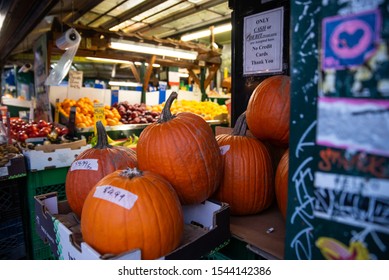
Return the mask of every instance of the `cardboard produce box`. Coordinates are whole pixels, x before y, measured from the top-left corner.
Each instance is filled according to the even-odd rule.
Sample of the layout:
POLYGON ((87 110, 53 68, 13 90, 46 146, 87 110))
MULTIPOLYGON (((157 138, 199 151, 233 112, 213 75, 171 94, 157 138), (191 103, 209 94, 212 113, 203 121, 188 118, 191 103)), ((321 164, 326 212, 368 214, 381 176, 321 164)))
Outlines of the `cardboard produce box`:
POLYGON ((89 143, 87 146, 85 138, 77 141, 61 144, 55 144, 36 146, 34 150, 24 150, 23 153, 27 160, 27 166, 28 170, 33 171, 38 171, 48 169, 66 167, 70 166, 76 157, 82 152, 92 147, 89 143))
POLYGON ((0 167, 0 181, 13 179, 21 177, 26 176, 26 168, 25 159, 23 155, 22 154, 18 154, 13 158, 9 159, 8 163, 5 164, 5 166, 0 167))
MULTIPOLYGON (((67 201, 58 201, 56 192, 35 196, 36 230, 41 239, 49 244, 53 253, 58 259, 73 260, 91 260, 108 259, 141 260, 141 250, 135 250, 123 253, 119 255, 102 255, 82 240, 82 235, 79 221, 76 216, 72 213, 67 201)), ((183 206, 185 227, 183 238, 181 244, 178 248, 162 258, 167 260, 180 259, 185 260, 201 258, 229 240, 230 236, 230 224, 229 205, 222 203, 208 200, 203 203, 194 205, 183 206)))

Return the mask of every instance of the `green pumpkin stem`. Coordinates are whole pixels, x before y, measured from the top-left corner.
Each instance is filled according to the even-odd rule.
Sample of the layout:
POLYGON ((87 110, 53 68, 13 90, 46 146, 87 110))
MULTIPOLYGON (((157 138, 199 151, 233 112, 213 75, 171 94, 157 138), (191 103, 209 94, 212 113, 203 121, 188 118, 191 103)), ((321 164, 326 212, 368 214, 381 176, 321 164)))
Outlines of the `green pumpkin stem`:
POLYGON ((244 136, 246 135, 247 127, 246 116, 246 112, 243 112, 239 117, 236 122, 233 130, 231 134, 231 135, 238 136, 244 136))
POLYGON ((133 168, 128 168, 120 172, 120 176, 122 176, 131 179, 135 177, 139 177, 143 175, 143 172, 139 170, 135 167, 133 168))
POLYGON ((96 123, 97 133, 97 142, 94 148, 97 149, 103 149, 112 147, 110 144, 109 146, 107 134, 104 126, 101 121, 99 121, 96 123))
POLYGON ((175 116, 171 114, 171 107, 173 103, 173 102, 178 96, 177 92, 172 92, 166 101, 161 113, 160 118, 158 121, 159 123, 163 123, 168 121, 175 117, 175 116))

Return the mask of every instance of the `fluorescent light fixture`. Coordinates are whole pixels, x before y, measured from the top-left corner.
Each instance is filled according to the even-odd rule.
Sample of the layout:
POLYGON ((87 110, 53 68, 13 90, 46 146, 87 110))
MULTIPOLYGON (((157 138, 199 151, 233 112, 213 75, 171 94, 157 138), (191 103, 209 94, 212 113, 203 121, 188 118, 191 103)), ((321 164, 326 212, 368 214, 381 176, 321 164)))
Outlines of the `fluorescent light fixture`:
POLYGON ((108 63, 113 63, 124 64, 128 64, 131 62, 127 60, 111 59, 106 58, 92 57, 85 57, 86 59, 96 61, 108 63))
POLYGON ((179 73, 178 76, 181 77, 185 78, 189 77, 189 74, 187 73, 179 73))
POLYGON ((108 84, 112 86, 122 86, 137 87, 142 86, 142 84, 134 82, 130 82, 118 81, 109 81, 108 84))
MULTIPOLYGON (((184 34, 181 38, 182 41, 189 41, 200 38, 207 37, 211 35, 211 30, 209 29, 205 30, 185 35, 184 34)), ((222 25, 214 28, 213 31, 214 34, 217 34, 225 32, 232 30, 232 25, 230 24, 225 24, 227 25, 222 25)))
POLYGON ((110 48, 116 49, 125 51, 155 55, 165 56, 191 60, 195 60, 197 57, 197 52, 193 51, 189 51, 172 48, 167 47, 148 44, 128 41, 124 40, 116 39, 111 39, 110 48))

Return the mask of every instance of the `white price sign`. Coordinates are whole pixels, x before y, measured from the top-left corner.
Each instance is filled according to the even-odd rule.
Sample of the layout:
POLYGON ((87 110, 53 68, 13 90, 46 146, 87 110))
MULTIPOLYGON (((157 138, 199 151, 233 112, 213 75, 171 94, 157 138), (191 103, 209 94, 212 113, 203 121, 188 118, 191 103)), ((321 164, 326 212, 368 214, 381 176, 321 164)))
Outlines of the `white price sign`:
POLYGON ((267 73, 282 72, 283 57, 282 55, 283 47, 283 16, 284 12, 283 7, 252 15, 244 18, 243 43, 243 59, 244 75, 263 73, 267 73))

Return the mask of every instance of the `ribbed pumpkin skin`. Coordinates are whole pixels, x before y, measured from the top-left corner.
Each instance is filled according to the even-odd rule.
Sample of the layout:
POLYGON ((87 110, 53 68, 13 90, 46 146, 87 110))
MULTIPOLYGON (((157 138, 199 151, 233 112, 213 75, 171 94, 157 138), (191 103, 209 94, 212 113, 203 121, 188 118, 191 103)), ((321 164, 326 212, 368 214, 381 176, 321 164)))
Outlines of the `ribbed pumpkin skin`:
POLYGON ((276 145, 283 146, 288 146, 289 142, 290 102, 290 77, 283 75, 279 75, 270 77, 262 81, 254 90, 249 100, 246 113, 247 117, 247 124, 249 129, 255 137, 261 140, 270 142, 276 145))
POLYGON ((65 187, 66 195, 70 207, 75 214, 80 218, 84 202, 89 192, 100 179, 109 174, 117 170, 129 167, 137 167, 137 159, 136 152, 131 149, 123 147, 108 146, 104 128, 98 127, 98 129, 103 129, 100 131, 100 146, 96 145, 97 148, 90 148, 79 154, 75 160, 92 159, 98 159, 98 170, 73 170, 72 172, 70 167, 66 177, 65 187))
POLYGON ((194 204, 202 202, 210 197, 218 187, 222 176, 222 161, 219 149, 215 137, 211 128, 203 118, 194 114, 184 112, 179 114, 174 118, 164 123, 154 123, 145 128, 140 135, 137 145, 137 153, 138 165, 141 170, 149 170, 161 175, 168 180, 176 191, 182 204, 194 204))
POLYGON ((121 176, 119 170, 101 179, 91 191, 85 201, 81 219, 81 228, 84 241, 85 241, 101 254, 117 254, 136 249, 140 249, 142 253, 142 259, 154 259, 162 257, 177 248, 180 244, 184 228, 184 224, 182 208, 176 193, 168 181, 156 174, 146 171, 139 177, 130 178, 121 176), (98 186, 113 186, 128 191, 137 196, 136 200, 132 208, 128 209, 104 199, 93 197, 98 186))
POLYGON ((274 174, 270 155, 265 145, 253 137, 223 134, 215 136, 220 147, 229 145, 229 150, 222 156, 224 164, 224 173, 222 181, 214 196, 214 198, 220 201, 226 202, 230 205, 231 215, 246 215, 259 213, 269 207, 272 203, 274 199, 274 174))
POLYGON ((275 179, 275 189, 277 204, 279 208, 284 219, 286 219, 287 210, 288 196, 288 182, 289 160, 289 150, 286 150, 281 158, 277 167, 275 179))

